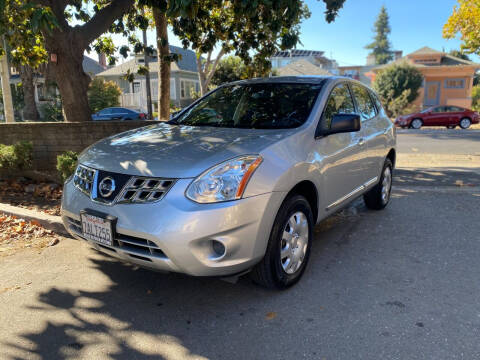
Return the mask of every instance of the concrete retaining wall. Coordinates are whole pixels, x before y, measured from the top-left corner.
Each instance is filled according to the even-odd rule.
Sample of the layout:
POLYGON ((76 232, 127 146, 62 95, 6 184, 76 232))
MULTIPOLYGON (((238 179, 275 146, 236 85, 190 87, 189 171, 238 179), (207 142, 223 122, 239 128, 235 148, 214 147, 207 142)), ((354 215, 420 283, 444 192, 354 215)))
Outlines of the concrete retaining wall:
POLYGON ((31 170, 49 173, 56 172, 56 158, 58 154, 69 150, 79 152, 95 142, 109 136, 132 129, 157 123, 159 123, 154 121, 116 121, 113 122, 55 123, 57 122, 46 123, 24 123, 0 124, 0 143, 8 145, 21 141, 29 141, 33 143, 33 167, 31 170))

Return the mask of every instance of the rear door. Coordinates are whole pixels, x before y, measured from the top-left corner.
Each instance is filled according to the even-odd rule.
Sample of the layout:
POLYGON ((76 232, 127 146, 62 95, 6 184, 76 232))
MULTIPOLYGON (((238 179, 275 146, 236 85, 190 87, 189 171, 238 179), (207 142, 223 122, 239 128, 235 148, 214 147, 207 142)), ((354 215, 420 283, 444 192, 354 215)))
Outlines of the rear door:
MULTIPOLYGON (((321 164, 323 179, 322 185, 323 187, 322 192, 325 202, 325 206, 328 211, 336 209, 362 191, 365 175, 364 171, 365 167, 364 161, 362 153, 365 146, 361 132, 353 132, 351 133, 343 133, 320 137, 315 142, 315 147, 316 157, 323 160, 323 164, 321 164)), ((334 87, 330 94, 323 112, 318 126, 324 130, 329 129, 332 119, 335 114, 355 114, 356 110, 349 86, 346 82, 341 82, 334 87)))
POLYGON ((360 116, 362 121, 361 134, 364 144, 359 155, 362 160, 362 179, 364 184, 370 185, 374 183, 378 180, 379 172, 379 156, 383 155, 385 147, 384 141, 381 137, 384 133, 386 128, 383 120, 378 118, 379 112, 377 108, 370 92, 367 88, 357 83, 352 83, 351 88, 355 100, 357 112, 360 116))
POLYGON ((466 110, 462 108, 455 106, 449 106, 448 105, 447 110, 449 113, 449 123, 445 125, 457 125, 461 122, 459 121, 464 117, 465 113, 466 110))

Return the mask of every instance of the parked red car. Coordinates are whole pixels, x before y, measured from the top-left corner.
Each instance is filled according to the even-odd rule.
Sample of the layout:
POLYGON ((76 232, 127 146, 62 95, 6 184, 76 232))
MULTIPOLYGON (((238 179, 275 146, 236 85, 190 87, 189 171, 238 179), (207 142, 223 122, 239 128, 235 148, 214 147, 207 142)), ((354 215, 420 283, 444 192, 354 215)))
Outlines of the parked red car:
POLYGON ((419 129, 423 126, 445 126, 452 129, 459 125, 463 129, 467 129, 473 124, 478 124, 480 116, 479 113, 470 110, 455 106, 435 106, 427 109, 421 112, 398 117, 395 121, 395 125, 403 128, 407 128, 419 129))

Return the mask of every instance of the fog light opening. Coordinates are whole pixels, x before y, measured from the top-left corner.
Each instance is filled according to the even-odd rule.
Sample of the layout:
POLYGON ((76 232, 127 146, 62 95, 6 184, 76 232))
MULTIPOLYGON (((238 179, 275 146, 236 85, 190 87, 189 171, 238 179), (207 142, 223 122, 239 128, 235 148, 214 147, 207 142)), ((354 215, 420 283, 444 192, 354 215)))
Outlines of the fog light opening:
POLYGON ((222 242, 216 240, 212 240, 212 244, 213 254, 212 254, 215 259, 218 259, 224 256, 226 252, 226 248, 222 242))

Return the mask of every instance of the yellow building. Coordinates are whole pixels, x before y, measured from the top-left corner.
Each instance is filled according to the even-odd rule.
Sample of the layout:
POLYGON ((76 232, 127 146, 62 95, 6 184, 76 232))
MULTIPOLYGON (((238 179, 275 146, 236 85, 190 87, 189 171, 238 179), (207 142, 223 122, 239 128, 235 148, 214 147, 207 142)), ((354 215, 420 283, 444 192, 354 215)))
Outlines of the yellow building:
MULTIPOLYGON (((424 47, 394 62, 394 63, 407 62, 416 67, 424 75, 424 82, 417 99, 413 103, 418 109, 422 109, 438 105, 453 105, 471 109, 472 102, 471 93, 472 95, 473 79, 476 71, 480 68, 480 64, 459 58, 453 56, 427 47, 424 47)), ((388 64, 372 69, 374 75, 379 73, 382 69, 392 64, 388 64)))

